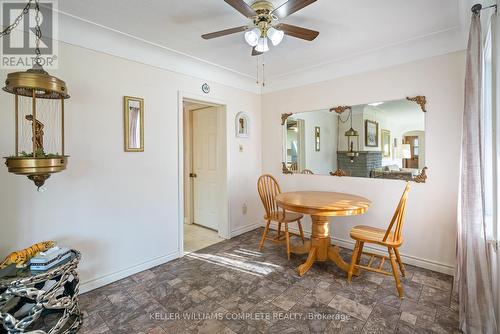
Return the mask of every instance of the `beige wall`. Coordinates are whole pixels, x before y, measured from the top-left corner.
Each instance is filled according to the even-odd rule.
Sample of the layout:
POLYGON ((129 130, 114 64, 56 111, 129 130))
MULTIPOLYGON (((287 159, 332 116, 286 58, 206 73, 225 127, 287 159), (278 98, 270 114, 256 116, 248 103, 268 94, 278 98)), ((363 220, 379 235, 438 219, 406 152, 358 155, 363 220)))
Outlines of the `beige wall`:
POLYGON ((461 119, 463 104, 463 91, 465 56, 464 52, 460 52, 356 75, 263 95, 262 110, 262 151, 263 171, 278 176, 283 190, 323 190, 347 192, 365 196, 374 202, 366 215, 354 217, 336 218, 332 224, 333 235, 342 245, 348 245, 350 228, 358 223, 386 227, 404 187, 404 182, 393 180, 354 178, 341 178, 328 176, 288 175, 281 174, 281 137, 280 114, 287 112, 298 112, 330 108, 339 105, 355 105, 373 102, 399 99, 409 96, 426 95, 428 99, 426 121, 426 157, 429 178, 427 184, 412 184, 404 232, 405 240, 402 250, 406 261, 437 270, 452 273, 454 264, 457 201, 459 170, 461 119))
MULTIPOLYGON (((66 151, 71 156, 67 170, 50 178, 45 193, 37 193, 33 184, 26 177, 10 175, 4 167, 0 167, 0 258, 15 249, 23 248, 41 240, 51 239, 82 251, 83 258, 80 269, 84 290, 104 284, 174 258, 179 255, 178 230, 180 201, 178 197, 179 175, 178 143, 179 90, 192 97, 209 98, 227 105, 227 135, 229 192, 230 233, 234 235, 253 228, 260 218, 261 210, 255 188, 255 182, 261 170, 260 95, 209 82, 212 92, 206 96, 201 92, 202 80, 81 48, 61 43, 59 58, 60 69, 51 73, 66 81, 71 96, 66 105, 66 151), (124 153, 123 148, 123 95, 143 97, 145 101, 145 153, 124 153), (235 139, 234 118, 241 111, 247 112, 251 119, 250 138, 235 139), (243 216, 242 207, 245 202, 249 212, 243 216), (243 152, 239 152, 239 144, 245 145, 243 152)), ((14 153, 14 129, 13 96, 6 93, 0 93, 1 112, 0 151, 3 157, 14 153)), ((5 78, 7 73, 0 70, 0 77, 5 78)))

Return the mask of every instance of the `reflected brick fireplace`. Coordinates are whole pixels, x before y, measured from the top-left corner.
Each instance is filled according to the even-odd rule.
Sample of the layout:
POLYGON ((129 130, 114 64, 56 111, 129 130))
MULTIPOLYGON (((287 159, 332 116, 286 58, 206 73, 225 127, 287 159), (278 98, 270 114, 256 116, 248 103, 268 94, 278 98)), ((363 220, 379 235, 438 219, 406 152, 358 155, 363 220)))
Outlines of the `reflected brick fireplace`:
POLYGON ((346 152, 337 152, 337 156, 338 168, 344 170, 349 176, 360 177, 370 177, 370 172, 374 169, 382 167, 382 151, 365 151, 363 152, 359 152, 359 156, 355 158, 353 162, 351 162, 349 157, 346 154, 346 152))

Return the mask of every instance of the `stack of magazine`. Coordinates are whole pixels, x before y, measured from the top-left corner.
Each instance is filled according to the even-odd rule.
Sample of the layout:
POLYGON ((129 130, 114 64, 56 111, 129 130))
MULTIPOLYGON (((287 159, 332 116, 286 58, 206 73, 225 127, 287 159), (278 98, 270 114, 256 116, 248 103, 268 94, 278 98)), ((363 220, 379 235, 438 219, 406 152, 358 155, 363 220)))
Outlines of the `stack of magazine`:
POLYGON ((51 248, 44 252, 41 252, 30 260, 30 270, 35 271, 42 271, 47 270, 64 262, 71 257, 71 249, 64 247, 60 247, 56 246, 51 248))

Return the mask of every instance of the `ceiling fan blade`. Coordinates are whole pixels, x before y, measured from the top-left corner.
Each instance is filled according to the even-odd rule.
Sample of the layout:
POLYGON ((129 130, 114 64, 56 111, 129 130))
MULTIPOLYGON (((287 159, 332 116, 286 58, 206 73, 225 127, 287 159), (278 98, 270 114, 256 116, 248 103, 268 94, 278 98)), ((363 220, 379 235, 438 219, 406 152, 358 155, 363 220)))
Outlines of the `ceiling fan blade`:
POLYGON ((263 53, 256 50, 254 46, 252 49, 252 51, 251 55, 254 56, 258 56, 262 54, 263 54, 263 53))
POLYGON ((248 29, 248 27, 246 26, 240 26, 242 27, 237 27, 223 30, 211 33, 205 34, 201 36, 204 39, 211 39, 228 35, 240 32, 242 32, 248 29))
POLYGON ((276 15, 279 18, 284 18, 294 13, 311 4, 315 2, 317 0, 288 0, 288 1, 273 11, 272 14, 276 15))
POLYGON ((253 17, 257 15, 257 14, 247 3, 242 0, 223 0, 235 9, 246 17, 253 17))
POLYGON ((311 41, 315 39, 319 34, 319 32, 317 31, 312 30, 292 25, 281 23, 275 26, 276 29, 284 31, 285 34, 293 37, 303 39, 309 41, 311 41))

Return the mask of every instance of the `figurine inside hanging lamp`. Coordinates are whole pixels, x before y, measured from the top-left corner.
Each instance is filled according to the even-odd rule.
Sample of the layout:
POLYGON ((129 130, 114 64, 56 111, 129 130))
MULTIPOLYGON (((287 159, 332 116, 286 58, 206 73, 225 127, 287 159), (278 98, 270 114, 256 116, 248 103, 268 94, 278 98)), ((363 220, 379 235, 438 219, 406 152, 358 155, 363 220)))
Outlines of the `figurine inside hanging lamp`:
MULTIPOLYGON (((39 46, 42 35, 39 24, 40 10, 38 0, 30 0, 19 17, 27 14, 34 2, 37 24, 35 28, 36 38, 36 45, 34 63, 32 68, 22 72, 8 73, 3 90, 14 95, 15 113, 15 154, 5 158, 8 171, 15 174, 27 176, 40 189, 51 175, 66 169, 68 158, 65 154, 64 123, 64 100, 69 98, 65 82, 47 73, 41 65, 41 54, 39 46)), ((16 19, 13 24, 2 31, 1 36, 8 35, 20 20, 16 19)))

